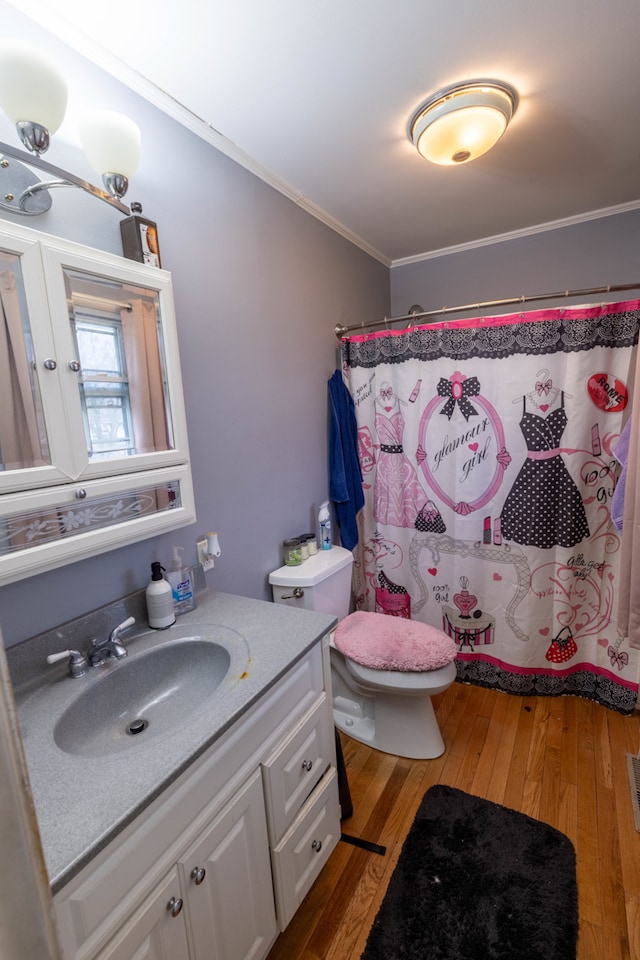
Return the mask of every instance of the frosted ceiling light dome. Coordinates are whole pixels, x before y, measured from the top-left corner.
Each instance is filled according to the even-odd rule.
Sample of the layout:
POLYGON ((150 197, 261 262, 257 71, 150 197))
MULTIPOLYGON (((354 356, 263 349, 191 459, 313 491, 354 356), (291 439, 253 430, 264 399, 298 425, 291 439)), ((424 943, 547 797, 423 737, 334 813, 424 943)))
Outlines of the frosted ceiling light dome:
POLYGON ((493 147, 503 135, 515 111, 517 104, 517 94, 513 87, 498 81, 485 80, 462 83, 446 88, 428 99, 415 114, 410 123, 410 138, 422 156, 431 162, 442 165, 459 165, 479 157, 493 147))

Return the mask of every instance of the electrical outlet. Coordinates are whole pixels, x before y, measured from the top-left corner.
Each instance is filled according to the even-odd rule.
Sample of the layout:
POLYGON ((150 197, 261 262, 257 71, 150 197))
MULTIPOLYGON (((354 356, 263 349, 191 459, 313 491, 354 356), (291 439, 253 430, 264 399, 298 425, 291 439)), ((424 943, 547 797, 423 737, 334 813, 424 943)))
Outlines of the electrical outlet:
POLYGON ((214 558, 207 553, 207 539, 197 540, 196 543, 197 557, 198 561, 202 566, 204 571, 208 571, 214 568, 214 558))

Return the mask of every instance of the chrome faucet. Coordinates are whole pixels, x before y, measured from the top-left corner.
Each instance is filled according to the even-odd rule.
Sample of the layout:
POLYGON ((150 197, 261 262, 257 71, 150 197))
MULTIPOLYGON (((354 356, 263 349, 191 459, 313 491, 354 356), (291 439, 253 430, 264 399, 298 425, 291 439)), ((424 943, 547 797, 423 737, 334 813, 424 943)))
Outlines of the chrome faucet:
POLYGON ((83 676, 88 672, 90 666, 97 666, 105 662, 108 657, 119 659, 126 657, 128 652, 121 639, 121 634, 136 622, 134 617, 130 617, 113 629, 107 639, 100 641, 93 639, 86 656, 78 651, 74 650, 66 650, 47 656, 47 663, 52 664, 69 657, 69 676, 76 678, 83 676))
POLYGON ((135 617, 130 617, 114 628, 109 635, 108 639, 102 640, 93 639, 88 654, 88 661, 91 666, 95 666, 104 662, 107 658, 112 657, 118 659, 126 657, 128 652, 121 639, 121 634, 135 622, 135 617))

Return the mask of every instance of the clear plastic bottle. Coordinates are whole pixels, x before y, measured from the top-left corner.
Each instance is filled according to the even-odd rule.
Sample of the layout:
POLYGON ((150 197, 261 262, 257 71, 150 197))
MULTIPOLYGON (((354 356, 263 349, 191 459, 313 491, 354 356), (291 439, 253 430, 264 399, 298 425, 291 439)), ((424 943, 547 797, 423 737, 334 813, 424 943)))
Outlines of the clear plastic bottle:
POLYGON ((167 578, 172 589, 174 610, 176 615, 180 615, 195 609, 196 605, 191 568, 183 564, 181 557, 182 547, 173 547, 173 569, 167 573, 167 578))
POLYGON ((171 586, 163 576, 164 567, 158 562, 153 562, 151 566, 152 576, 145 592, 149 626, 154 629, 165 629, 175 623, 175 613, 171 586))
POLYGON ((321 504, 318 516, 319 538, 319 543, 320 549, 325 550, 331 549, 332 545, 332 532, 331 517, 329 501, 326 501, 321 504))

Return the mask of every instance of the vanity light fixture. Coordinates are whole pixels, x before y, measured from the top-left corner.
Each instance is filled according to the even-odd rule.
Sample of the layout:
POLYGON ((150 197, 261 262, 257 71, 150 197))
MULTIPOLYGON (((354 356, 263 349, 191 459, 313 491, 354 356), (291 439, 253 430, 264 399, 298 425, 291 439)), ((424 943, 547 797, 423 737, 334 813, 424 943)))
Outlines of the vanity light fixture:
POLYGON ((475 80, 456 84, 443 89, 430 97, 418 110, 410 121, 409 136, 421 155, 431 162, 442 165, 459 165, 470 161, 489 151, 503 135, 517 107, 518 99, 516 90, 507 83, 494 80, 475 80))
POLYGON ((0 208, 24 215, 39 215, 49 210, 52 204, 50 189, 62 186, 76 186, 110 204, 128 216, 131 210, 120 201, 128 189, 128 181, 137 168, 140 151, 140 131, 128 117, 110 110, 97 110, 87 113, 81 123, 79 133, 83 148, 91 164, 102 177, 104 190, 42 159, 50 144, 50 135, 56 132, 64 118, 67 102, 67 83, 55 62, 35 48, 15 41, 0 41, 0 106, 15 125, 26 152, 0 142, 0 208), (40 180, 33 169, 43 171, 56 179, 46 181, 40 180))

